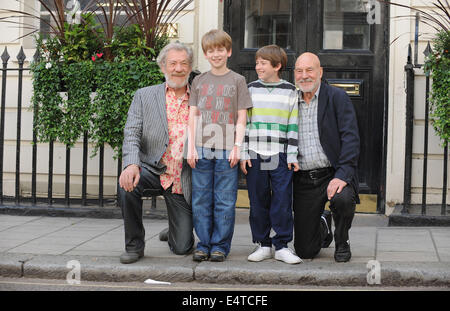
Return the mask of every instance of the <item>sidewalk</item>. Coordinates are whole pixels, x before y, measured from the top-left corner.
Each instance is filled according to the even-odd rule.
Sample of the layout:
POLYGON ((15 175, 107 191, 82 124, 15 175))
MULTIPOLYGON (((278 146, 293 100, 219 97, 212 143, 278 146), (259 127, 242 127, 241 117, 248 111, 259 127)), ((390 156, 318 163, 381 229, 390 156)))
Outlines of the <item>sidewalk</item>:
POLYGON ((0 215, 0 276, 64 279, 72 268, 67 266, 69 261, 78 260, 81 268, 81 281, 143 281, 150 278, 155 280, 173 282, 191 282, 254 284, 287 284, 337 286, 366 286, 369 269, 366 264, 371 260, 376 260, 381 264, 380 275, 381 286, 441 286, 450 287, 450 227, 387 227, 388 219, 383 215, 357 214, 350 232, 350 239, 352 250, 352 260, 347 263, 335 263, 333 258, 334 250, 334 241, 327 250, 323 248, 318 258, 296 265, 288 265, 273 259, 257 263, 249 263, 246 259, 255 247, 252 243, 247 209, 237 209, 235 232, 230 255, 224 263, 205 262, 199 263, 192 261, 192 255, 178 256, 171 253, 166 242, 159 241, 158 233, 167 226, 167 220, 159 219, 144 219, 146 234, 145 257, 136 263, 129 265, 120 264, 119 257, 124 249, 124 236, 123 221, 119 219, 105 219, 0 215))

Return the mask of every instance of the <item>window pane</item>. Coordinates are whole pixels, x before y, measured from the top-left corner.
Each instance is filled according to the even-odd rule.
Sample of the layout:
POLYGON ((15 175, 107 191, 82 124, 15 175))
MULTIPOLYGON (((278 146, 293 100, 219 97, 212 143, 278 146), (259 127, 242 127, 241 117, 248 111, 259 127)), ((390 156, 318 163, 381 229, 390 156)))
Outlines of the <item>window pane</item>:
POLYGON ((41 15, 40 24, 40 31, 42 35, 43 35, 46 39, 51 31, 50 26, 50 15, 46 14, 48 15, 41 15))
MULTIPOLYGON (((76 0, 80 5, 80 10, 84 10, 87 9, 87 5, 89 4, 89 10, 92 10, 100 7, 98 4, 105 6, 108 4, 107 0, 96 1, 86 0, 76 0)), ((64 3, 63 7, 66 12, 68 12, 72 10, 74 6, 74 0, 64 0, 63 3, 64 3)), ((42 0, 43 3, 49 8, 53 11, 57 11, 56 10, 55 4, 53 0, 42 0)), ((45 12, 49 11, 43 6, 45 5, 41 5, 41 11, 45 12)))
POLYGON ((291 48, 292 42, 292 15, 291 11, 292 5, 292 0, 245 0, 245 24, 244 47, 247 48, 257 48, 271 44, 276 44, 284 48, 291 48))
MULTIPOLYGON (((105 16, 103 11, 101 8, 102 6, 108 15, 109 11, 109 0, 98 0, 94 1, 90 0, 78 0, 79 6, 74 4, 74 0, 63 0, 63 6, 65 19, 67 20, 67 17, 74 8, 78 8, 77 13, 88 12, 94 12, 98 16, 95 20, 96 23, 105 24, 105 16)), ((43 4, 45 4, 47 8, 41 4, 41 12, 40 29, 42 33, 47 34, 51 32, 50 23, 54 26, 56 25, 55 22, 48 9, 58 18, 55 12, 57 12, 54 0, 42 0, 43 4), (42 21, 43 18, 46 21, 42 21)), ((122 8, 113 14, 118 14, 115 18, 115 25, 122 26, 124 23, 129 24, 131 23, 123 8, 122 8)), ((116 4, 116 2, 114 1, 111 3, 116 4)))
POLYGON ((324 0, 323 26, 324 24, 323 45, 323 49, 359 49, 368 50, 370 47, 370 26, 367 21, 368 3, 369 0, 324 0))

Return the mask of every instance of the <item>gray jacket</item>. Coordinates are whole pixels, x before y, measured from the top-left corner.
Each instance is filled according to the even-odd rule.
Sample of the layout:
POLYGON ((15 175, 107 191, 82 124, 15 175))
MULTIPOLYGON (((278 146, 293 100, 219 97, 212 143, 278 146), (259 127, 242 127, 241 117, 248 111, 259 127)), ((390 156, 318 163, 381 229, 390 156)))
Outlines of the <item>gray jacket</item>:
MULTIPOLYGON (((132 102, 129 109, 126 124, 124 129, 123 154, 123 169, 129 165, 136 164, 147 169, 158 176, 165 172, 166 166, 160 163, 162 156, 166 150, 169 142, 167 114, 166 111, 166 104, 165 83, 143 88, 136 91, 132 102)), ((181 183, 184 197, 190 205, 191 200, 191 169, 184 157, 181 178, 181 183)))

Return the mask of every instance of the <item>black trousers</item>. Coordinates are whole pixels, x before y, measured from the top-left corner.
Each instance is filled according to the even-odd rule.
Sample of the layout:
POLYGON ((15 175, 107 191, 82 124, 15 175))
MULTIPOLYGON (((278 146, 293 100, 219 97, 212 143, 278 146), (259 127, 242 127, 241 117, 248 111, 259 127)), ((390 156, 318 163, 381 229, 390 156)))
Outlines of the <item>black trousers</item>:
MULTIPOLYGON (((321 220, 321 216, 328 200, 327 193, 327 188, 329 183, 334 177, 334 170, 330 169, 325 175, 318 178, 312 178, 310 175, 300 171, 294 173, 293 182, 293 199, 294 221, 294 244, 295 250, 298 256, 304 259, 310 259, 316 257, 327 234, 327 228, 321 220)), ((334 236, 335 244, 344 243, 349 240, 349 231, 354 216, 356 203, 356 195, 352 186, 348 185, 339 193, 336 193, 330 201, 330 208, 335 226, 334 236)))
MULTIPOLYGON (((144 189, 152 188, 153 189, 162 189, 159 176, 152 173, 146 169, 142 168, 138 185, 132 192, 127 192, 119 186, 119 194, 120 204, 124 221, 125 237, 125 248, 127 252, 139 252, 144 250, 145 244, 145 232, 142 219, 143 214, 142 205, 142 196, 144 189)), ((173 194, 170 187, 162 193, 167 206, 169 227, 168 242, 171 251, 179 255, 187 254, 192 248, 194 243, 192 215, 192 208, 186 201, 182 194, 173 194)))

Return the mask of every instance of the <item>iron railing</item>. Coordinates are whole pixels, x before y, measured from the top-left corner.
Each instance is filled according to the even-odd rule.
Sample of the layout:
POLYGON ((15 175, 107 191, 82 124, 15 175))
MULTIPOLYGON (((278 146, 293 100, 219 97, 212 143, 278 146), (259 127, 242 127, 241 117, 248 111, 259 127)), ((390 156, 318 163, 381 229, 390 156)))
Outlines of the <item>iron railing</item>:
MULTIPOLYGON (((88 152, 88 135, 84 132, 83 139, 82 174, 81 183, 82 181, 81 199, 70 195, 70 177, 71 155, 71 149, 66 145, 65 172, 65 190, 64 199, 56 199, 53 195, 54 141, 48 142, 48 152, 49 156, 48 171, 48 181, 47 198, 37 197, 36 190, 37 162, 38 164, 37 149, 38 144, 35 129, 36 107, 33 107, 33 123, 31 185, 31 193, 30 197, 23 197, 20 192, 21 162, 21 149, 22 115, 23 73, 31 68, 24 68, 24 64, 26 57, 22 47, 17 57, 18 68, 8 68, 8 63, 10 56, 5 46, 4 53, 0 56, 3 64, 1 71, 2 78, 0 128, 0 205, 11 201, 18 205, 26 201, 30 202, 34 205, 44 202, 51 206, 55 203, 62 204, 68 207, 72 203, 81 204, 82 207, 91 204, 102 207, 106 204, 117 204, 116 198, 107 203, 104 194, 104 146, 99 147, 99 170, 98 175, 99 181, 98 198, 87 197, 87 174, 88 152), (8 72, 18 72, 17 124, 16 147, 15 188, 15 197, 5 196, 3 191, 4 187, 4 165, 5 129, 6 94, 8 87, 7 83, 8 72)), ((121 171, 121 159, 118 159, 118 166, 117 176, 119 176, 121 171)))
MULTIPOLYGON (((410 214, 415 204, 411 204, 412 188, 412 176, 413 146, 414 110, 415 81, 416 73, 415 69, 424 66, 417 63, 417 45, 416 43, 415 54, 415 60, 413 65, 412 59, 412 55, 411 45, 409 45, 407 63, 404 68, 406 76, 406 128, 405 151, 404 197, 401 214, 410 214)), ((420 215, 426 215, 430 214, 430 208, 436 205, 427 203, 427 186, 428 182, 427 178, 428 170, 428 148, 429 142, 428 138, 429 128, 429 115, 430 109, 429 105, 430 83, 430 76, 426 74, 424 106, 425 117, 424 122, 424 134, 422 178, 422 201, 420 204, 420 215)), ((448 151, 448 143, 443 149, 442 195, 442 200, 440 204, 440 209, 439 213, 434 212, 433 214, 439 214, 443 216, 447 215, 447 201, 446 203, 447 191, 448 151)), ((431 51, 429 42, 424 53, 426 57, 431 51)))
MULTIPOLYGON (((49 161, 48 166, 48 188, 46 197, 38 197, 36 189, 37 164, 38 160, 37 153, 37 136, 34 130, 34 125, 36 113, 33 113, 33 128, 31 190, 31 197, 23 197, 20 192, 21 156, 21 137, 22 125, 21 121, 23 84, 23 73, 31 68, 23 68, 26 58, 22 47, 17 57, 18 68, 7 68, 10 57, 6 47, 1 57, 3 65, 0 71, 2 76, 1 82, 0 145, 0 206, 6 201, 13 202, 18 205, 25 201, 30 201, 32 205, 43 203, 50 207, 55 203, 61 203, 67 207, 76 202, 84 206, 93 204, 99 207, 112 204, 117 205, 118 200, 114 199, 107 203, 104 194, 104 146, 99 149, 99 170, 98 175, 99 181, 98 198, 87 198, 87 171, 88 149, 88 134, 83 134, 82 183, 81 199, 70 195, 70 177, 71 149, 66 146, 65 187, 64 199, 57 199, 53 197, 53 183, 54 141, 48 144, 49 161), (6 97, 8 72, 17 71, 18 77, 17 122, 15 180, 15 197, 6 197, 3 192, 5 125, 6 97)), ((412 63, 411 48, 409 46, 409 55, 405 68, 407 89, 406 120, 405 167, 404 184, 404 201, 402 213, 409 213, 411 206, 411 189, 413 148, 414 106, 414 92, 415 68, 422 67, 416 62, 412 63)), ((422 192, 421 215, 427 215, 427 182, 428 160, 428 137, 429 105, 428 100, 430 84, 430 80, 427 75, 426 79, 425 102, 425 113, 423 165, 423 175, 422 192)), ((440 211, 440 215, 446 215, 447 178, 448 146, 443 149, 444 156, 443 171, 442 201, 440 211)), ((117 176, 121 173, 121 159, 118 159, 117 176)), ((155 197, 153 197, 152 207, 155 207, 155 197)))

